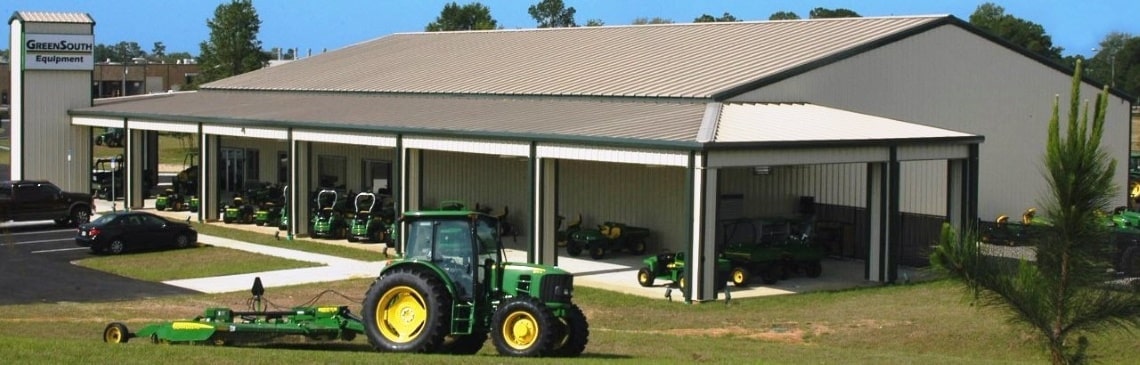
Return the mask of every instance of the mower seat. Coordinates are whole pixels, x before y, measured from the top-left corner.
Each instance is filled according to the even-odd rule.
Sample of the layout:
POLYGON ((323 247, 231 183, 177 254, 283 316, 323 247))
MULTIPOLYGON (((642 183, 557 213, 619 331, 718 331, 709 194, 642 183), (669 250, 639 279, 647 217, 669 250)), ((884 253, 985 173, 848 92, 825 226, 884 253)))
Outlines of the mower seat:
POLYGON ((1009 216, 1005 215, 999 215, 996 220, 996 225, 1000 228, 1004 228, 1008 222, 1009 218, 1009 216))
POLYGON ((1036 212, 1035 208, 1029 208, 1023 213, 1022 218, 1022 223, 1025 225, 1030 225, 1036 213, 1036 212))

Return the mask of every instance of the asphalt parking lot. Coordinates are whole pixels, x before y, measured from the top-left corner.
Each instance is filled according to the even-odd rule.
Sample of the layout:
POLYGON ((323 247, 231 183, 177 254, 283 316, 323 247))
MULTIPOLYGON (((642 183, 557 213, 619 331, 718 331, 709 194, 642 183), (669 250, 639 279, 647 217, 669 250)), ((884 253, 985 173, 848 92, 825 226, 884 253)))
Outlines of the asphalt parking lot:
POLYGON ((166 285, 127 278, 74 265, 72 261, 90 257, 90 249, 76 246, 74 239, 75 230, 71 228, 61 228, 49 223, 19 223, 7 222, 0 225, 0 294, 0 305, 25 304, 51 302, 80 302, 136 299, 194 292, 189 290, 166 285))

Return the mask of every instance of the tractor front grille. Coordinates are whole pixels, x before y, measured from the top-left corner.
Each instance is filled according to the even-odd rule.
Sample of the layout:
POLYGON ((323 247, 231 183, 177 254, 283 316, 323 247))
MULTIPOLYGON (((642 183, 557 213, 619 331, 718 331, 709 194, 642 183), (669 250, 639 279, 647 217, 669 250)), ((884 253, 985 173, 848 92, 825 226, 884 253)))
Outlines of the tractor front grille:
POLYGON ((544 276, 541 281, 541 291, 539 299, 547 303, 553 302, 564 303, 570 303, 573 293, 573 275, 569 274, 549 274, 544 276))

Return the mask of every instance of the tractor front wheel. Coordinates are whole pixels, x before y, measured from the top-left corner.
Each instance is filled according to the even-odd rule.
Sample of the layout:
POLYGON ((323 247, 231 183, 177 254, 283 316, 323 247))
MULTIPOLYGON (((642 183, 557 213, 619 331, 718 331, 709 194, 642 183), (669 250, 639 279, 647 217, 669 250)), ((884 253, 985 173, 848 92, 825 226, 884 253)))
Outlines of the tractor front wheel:
POLYGON ((730 278, 734 286, 738 287, 747 285, 750 279, 750 273, 748 269, 743 267, 734 267, 730 273, 730 278))
POLYGON ((523 296, 511 299, 501 306, 494 314, 492 320, 492 340, 499 354, 503 355, 532 357, 545 355, 554 348, 555 342, 562 337, 561 326, 550 309, 536 298, 523 296))
POLYGON ((553 356, 564 357, 575 357, 580 355, 584 350, 588 341, 589 332, 588 323, 584 314, 578 306, 571 304, 565 308, 563 317, 557 318, 562 322, 563 328, 563 335, 561 341, 556 343, 552 353, 553 356))
POLYGON ((655 276, 651 270, 647 267, 642 267, 638 272, 637 276, 638 282, 641 286, 645 287, 649 287, 653 285, 655 278, 655 276))
POLYGON ((127 327, 123 323, 115 322, 107 325, 103 333, 103 340, 107 343, 127 343, 131 337, 131 335, 127 327))
POLYGON ((443 283, 435 276, 408 268, 398 268, 385 274, 373 284, 366 296, 363 311, 365 331, 371 345, 380 351, 405 352, 439 352, 449 329, 451 300, 443 283))

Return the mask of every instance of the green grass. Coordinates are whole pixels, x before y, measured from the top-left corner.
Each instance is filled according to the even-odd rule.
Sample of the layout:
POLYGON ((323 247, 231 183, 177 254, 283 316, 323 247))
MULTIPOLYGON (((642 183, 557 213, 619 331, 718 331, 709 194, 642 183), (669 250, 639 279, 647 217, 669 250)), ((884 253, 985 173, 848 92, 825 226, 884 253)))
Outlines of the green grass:
POLYGON ((227 228, 216 225, 192 222, 193 227, 201 234, 228 238, 240 241, 328 255, 364 261, 381 261, 390 257, 382 253, 361 249, 302 239, 287 240, 283 231, 278 239, 263 233, 227 228))
MULTIPOLYGON (((966 302, 961 288, 943 280, 919 284, 733 300, 728 306, 721 302, 693 304, 655 300, 590 288, 577 288, 575 299, 587 315, 590 325, 590 342, 581 358, 557 360, 568 364, 685 364, 697 362, 723 364, 1038 364, 1048 361, 1044 351, 1025 330, 1005 323, 1003 314, 989 308, 972 307, 966 302)), ((5 363, 159 363, 174 359, 195 363, 311 363, 492 364, 507 363, 548 364, 552 359, 514 359, 499 357, 489 341, 477 355, 462 357, 435 355, 377 353, 370 349, 363 335, 351 342, 240 347, 179 346, 153 345, 140 340, 120 345, 102 345, 100 335, 107 322, 122 321, 135 330, 157 321, 192 318, 211 305, 245 310, 249 293, 187 295, 102 303, 68 303, 4 306, 0 312, 0 352, 5 354, 5 363)), ((283 308, 305 303, 329 289, 316 303, 324 305, 346 305, 359 314, 360 303, 372 279, 361 279, 329 283, 267 289, 265 298, 283 308)), ((1131 334, 1115 332, 1093 337, 1091 351, 1099 363, 1131 363, 1140 344, 1131 334)))
MULTIPOLYGON (((187 152, 197 151, 197 142, 194 137, 194 135, 182 133, 159 133, 159 163, 182 166, 187 152)), ((96 158, 116 156, 124 153, 123 147, 115 148, 111 148, 104 146, 99 146, 92 143, 93 149, 93 162, 96 158)), ((92 133, 93 138, 105 132, 103 128, 95 128, 92 133)))
POLYGON ((321 264, 294 260, 219 247, 203 246, 190 249, 159 251, 95 257, 76 261, 77 265, 132 278, 148 281, 161 281, 237 274, 299 268, 322 266, 321 264))

